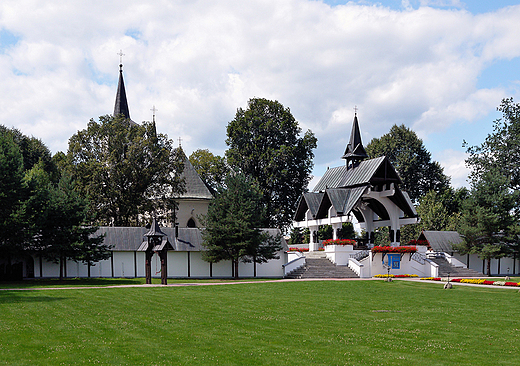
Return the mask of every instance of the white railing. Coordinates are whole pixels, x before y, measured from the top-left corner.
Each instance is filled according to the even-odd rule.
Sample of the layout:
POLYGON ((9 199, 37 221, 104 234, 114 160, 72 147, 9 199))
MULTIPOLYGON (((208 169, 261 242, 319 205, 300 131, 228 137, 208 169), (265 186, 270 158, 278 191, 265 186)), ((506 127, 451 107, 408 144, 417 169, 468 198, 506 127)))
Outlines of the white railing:
POLYGON ((356 260, 357 261, 359 261, 369 256, 370 252, 371 251, 366 250, 362 250, 355 254, 350 255, 350 258, 352 258, 356 260))
POLYGON ((353 258, 349 258, 348 267, 354 271, 360 278, 363 278, 370 277, 366 270, 369 269, 355 259, 353 258))
POLYGON ((422 265, 424 265, 426 260, 426 255, 425 255, 421 253, 415 252, 414 254, 413 252, 411 259, 417 262, 422 265))
POLYGON ((433 277, 439 277, 439 268, 438 270, 439 265, 429 259, 426 259, 426 262, 429 263, 430 267, 430 276, 433 277))
POLYGON ((459 268, 467 268, 466 264, 465 264, 454 257, 446 253, 444 253, 444 256, 447 261, 453 266, 459 268))
POLYGON ((284 271, 284 276, 286 276, 292 272, 293 271, 305 265, 306 261, 306 259, 303 255, 283 265, 282 266, 282 267, 284 271))

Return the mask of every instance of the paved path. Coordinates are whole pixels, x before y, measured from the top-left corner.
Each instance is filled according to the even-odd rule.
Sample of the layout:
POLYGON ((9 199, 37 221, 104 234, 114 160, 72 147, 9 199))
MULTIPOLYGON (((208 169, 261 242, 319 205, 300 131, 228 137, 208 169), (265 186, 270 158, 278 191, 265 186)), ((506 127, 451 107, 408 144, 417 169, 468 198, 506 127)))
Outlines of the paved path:
MULTIPOLYGON (((200 286, 211 286, 230 285, 251 284, 274 283, 291 282, 314 281, 381 281, 385 278, 313 278, 309 279, 280 279, 260 281, 240 281, 218 282, 202 282, 178 283, 166 285, 154 284, 149 285, 145 284, 133 285, 94 286, 62 287, 46 287, 24 288, 2 288, 0 291, 27 291, 50 290, 70 290, 93 289, 127 288, 165 287, 177 287, 200 286)), ((472 284, 466 283, 451 282, 453 286, 468 286, 484 288, 505 289, 513 289, 520 290, 520 287, 472 284)), ((431 283, 435 283, 443 286, 447 282, 425 280, 421 280, 418 278, 398 278, 393 281, 405 281, 431 283)))

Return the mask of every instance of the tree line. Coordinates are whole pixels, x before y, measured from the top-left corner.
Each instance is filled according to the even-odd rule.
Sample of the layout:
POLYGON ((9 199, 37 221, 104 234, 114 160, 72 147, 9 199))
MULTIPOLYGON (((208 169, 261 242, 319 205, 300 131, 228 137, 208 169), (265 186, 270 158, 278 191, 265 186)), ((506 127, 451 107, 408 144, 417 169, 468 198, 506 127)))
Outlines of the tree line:
MULTIPOLYGON (((40 140, 24 136, 20 131, 0 126, 0 230, 0 256, 10 258, 30 250, 58 263, 68 259, 92 263, 106 258, 108 251, 101 238, 92 237, 98 225, 142 226, 154 215, 174 221, 176 199, 185 189, 182 177, 185 155, 167 136, 156 132, 154 123, 131 124, 120 116, 102 116, 71 137, 67 153, 59 152, 53 156, 40 140)), ((305 191, 310 180, 317 139, 310 130, 303 133, 289 109, 278 102, 260 98, 252 98, 245 109, 239 108, 227 127, 226 152, 222 157, 201 149, 194 151, 188 158, 215 197, 203 222, 207 228, 203 232, 206 260, 213 262, 222 260, 262 262, 274 258, 280 247, 279 242, 270 240, 260 228, 276 227, 285 232, 290 226, 298 197, 305 191)), ((371 141, 365 148, 370 157, 387 156, 396 168, 421 218, 420 224, 403 226, 402 242, 416 239, 422 230, 459 230, 465 241, 458 249, 460 253, 477 253, 483 260, 518 254, 520 162, 520 106, 511 99, 504 99, 499 108, 504 117, 494 122, 494 130, 481 145, 467 146, 468 158, 465 163, 471 168, 470 188, 454 189, 439 163, 432 160, 421 139, 408 127, 394 125, 388 133, 371 141)), ((376 235, 377 244, 386 244, 389 238, 383 227, 376 235)), ((305 232, 292 231, 291 240, 304 240, 305 232)), ((343 228, 345 238, 356 236, 350 225, 343 228)), ((320 234, 324 240, 330 233, 329 228, 323 227, 320 234)))

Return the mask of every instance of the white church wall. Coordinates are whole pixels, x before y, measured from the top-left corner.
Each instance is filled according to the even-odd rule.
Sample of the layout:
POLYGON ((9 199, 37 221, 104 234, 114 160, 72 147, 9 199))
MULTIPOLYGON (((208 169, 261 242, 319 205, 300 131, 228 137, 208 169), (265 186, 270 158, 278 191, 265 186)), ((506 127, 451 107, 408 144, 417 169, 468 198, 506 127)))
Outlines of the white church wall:
POLYGON ((179 202, 179 208, 177 214, 177 222, 181 228, 187 227, 187 224, 190 218, 194 218, 197 228, 202 226, 199 219, 199 215, 206 215, 208 210, 209 202, 208 200, 196 200, 180 199, 179 202))

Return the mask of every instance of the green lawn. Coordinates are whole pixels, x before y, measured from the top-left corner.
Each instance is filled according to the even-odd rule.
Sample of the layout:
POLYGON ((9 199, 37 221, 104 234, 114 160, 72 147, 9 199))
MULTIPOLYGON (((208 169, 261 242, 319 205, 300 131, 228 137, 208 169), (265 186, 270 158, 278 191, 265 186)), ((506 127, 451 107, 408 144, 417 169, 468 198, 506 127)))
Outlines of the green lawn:
POLYGON ((443 283, 364 281, 312 281, 241 284, 226 286, 207 286, 16 291, 0 291, 0 365, 49 365, 68 364, 155 365, 195 364, 206 365, 456 365, 520 365, 520 293, 515 289, 454 286, 453 290, 443 290, 443 283))
MULTIPOLYGON (((25 289, 38 288, 57 288, 80 287, 99 287, 110 286, 133 285, 140 285, 145 284, 145 278, 67 278, 61 281, 55 278, 50 279, 33 279, 29 280, 4 282, 0 280, 0 289, 17 289, 21 288, 25 289)), ((274 280, 273 279, 257 278, 252 279, 241 279, 237 280, 229 279, 168 279, 168 284, 202 283, 244 282, 274 280)), ((152 284, 161 284, 161 278, 152 278, 152 284)))

